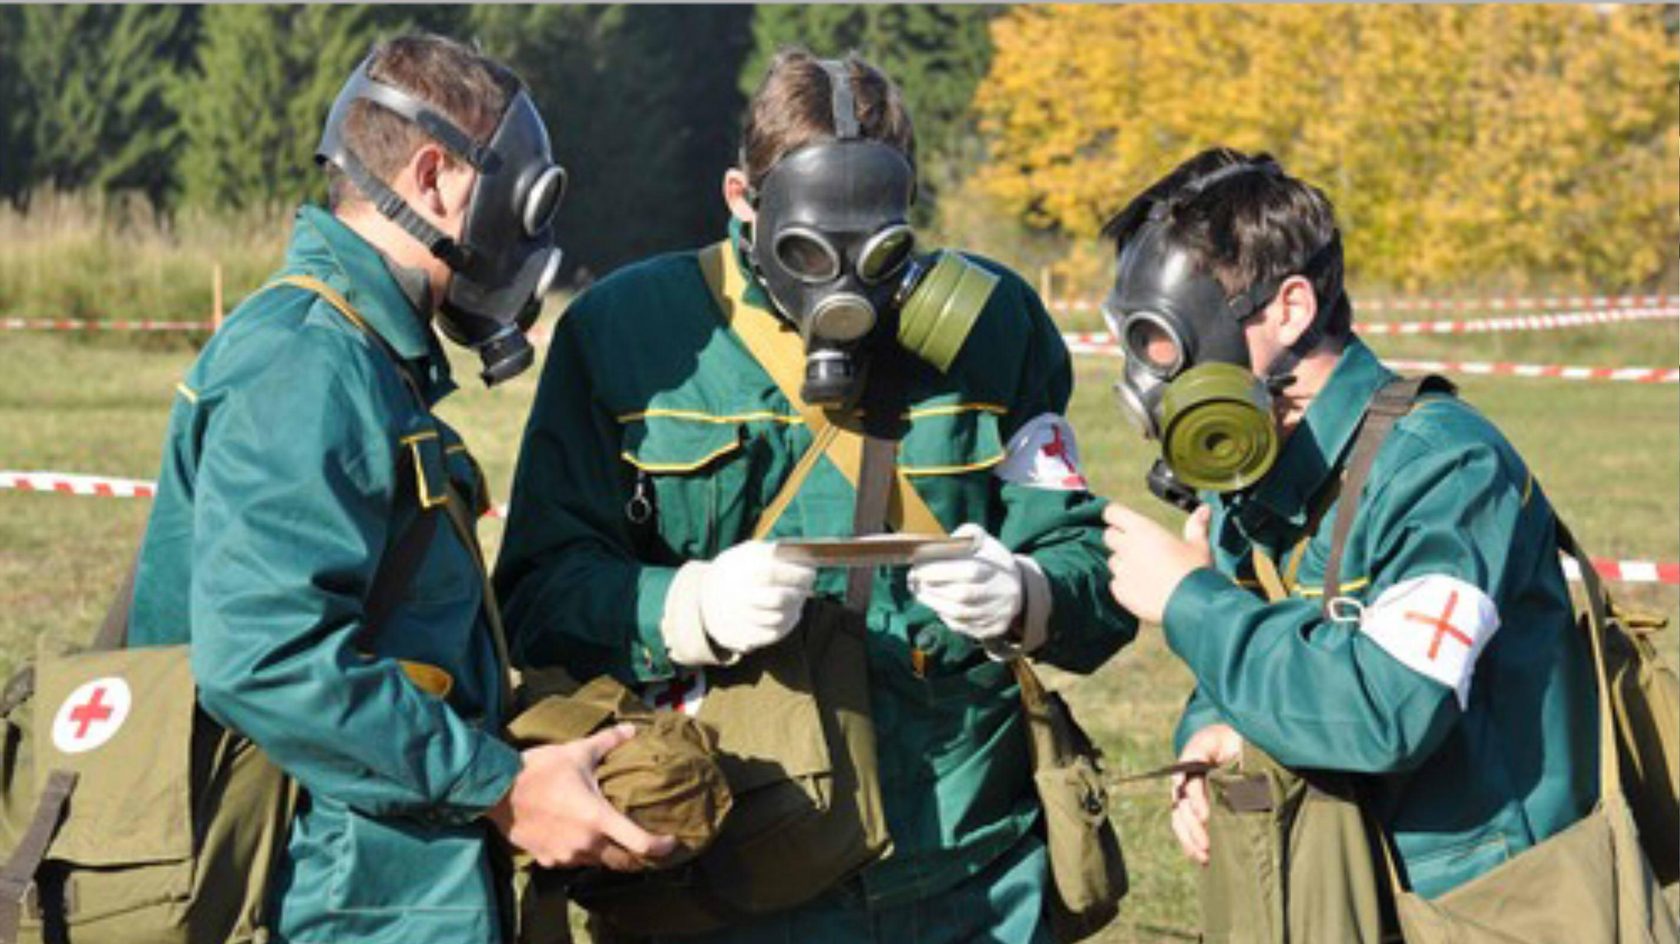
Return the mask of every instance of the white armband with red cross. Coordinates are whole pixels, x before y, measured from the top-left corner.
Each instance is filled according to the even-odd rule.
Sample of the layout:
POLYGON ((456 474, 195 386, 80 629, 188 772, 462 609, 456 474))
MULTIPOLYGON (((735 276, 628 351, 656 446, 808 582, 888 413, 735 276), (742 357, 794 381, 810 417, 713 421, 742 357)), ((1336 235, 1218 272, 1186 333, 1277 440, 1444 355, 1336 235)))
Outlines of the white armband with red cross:
POLYGON ((1078 449, 1073 430, 1066 418, 1055 413, 1043 413, 1023 424, 1009 441, 1006 447, 1004 460, 995 467, 995 475, 1007 482, 1038 488, 1067 491, 1083 491, 1088 489, 1088 484, 1079 467, 1078 449))
POLYGON ((1454 690, 1461 708, 1467 707, 1476 661, 1501 624, 1493 599, 1475 585, 1445 574, 1411 578, 1389 587, 1365 608, 1360 620, 1360 631, 1402 664, 1454 690))

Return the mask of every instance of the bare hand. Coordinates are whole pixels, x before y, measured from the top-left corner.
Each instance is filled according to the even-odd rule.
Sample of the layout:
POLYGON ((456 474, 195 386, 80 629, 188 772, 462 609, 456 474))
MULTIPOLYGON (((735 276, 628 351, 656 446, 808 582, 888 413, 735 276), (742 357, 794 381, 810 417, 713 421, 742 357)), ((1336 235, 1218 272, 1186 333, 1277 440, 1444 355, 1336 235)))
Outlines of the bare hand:
POLYGON ((616 809, 601 794, 593 772, 604 756, 635 735, 634 726, 623 724, 577 741, 528 749, 522 755, 524 765, 507 795, 486 814, 512 845, 531 855, 538 865, 549 868, 600 865, 619 871, 637 871, 674 850, 675 839, 646 832, 616 809))
POLYGON ((1118 503, 1110 503, 1104 511, 1104 520, 1109 525, 1103 538, 1111 553, 1108 561, 1111 574, 1110 590, 1118 603, 1142 620, 1157 623, 1161 621, 1168 601, 1180 582, 1193 571, 1213 563, 1207 535, 1210 510, 1202 506, 1186 521, 1183 538, 1176 537, 1157 523, 1118 503))
MULTIPOLYGON (((1175 774, 1172 780, 1172 828, 1186 857, 1204 867, 1208 864, 1210 845, 1207 828, 1210 811, 1210 802, 1205 775, 1175 774)), ((1199 761, 1218 767, 1234 762, 1240 757, 1243 743, 1241 736, 1226 724, 1215 724, 1202 729, 1190 738, 1179 757, 1179 761, 1199 761)))

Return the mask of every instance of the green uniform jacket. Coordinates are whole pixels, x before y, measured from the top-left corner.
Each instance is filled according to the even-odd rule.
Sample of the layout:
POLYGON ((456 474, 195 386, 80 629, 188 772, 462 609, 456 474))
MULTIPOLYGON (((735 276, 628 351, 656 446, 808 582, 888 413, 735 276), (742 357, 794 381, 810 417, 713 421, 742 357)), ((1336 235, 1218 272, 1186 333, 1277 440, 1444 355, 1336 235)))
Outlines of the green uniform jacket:
MULTIPOLYGON (((173 408, 158 491, 141 556, 131 633, 133 645, 189 643, 201 704, 215 719, 249 736, 306 790, 277 889, 280 939, 301 942, 493 941, 498 938, 497 893, 487 854, 488 825, 477 817, 507 791, 521 763, 516 752, 496 739, 502 713, 496 656, 481 614, 482 585, 470 553, 446 522, 439 525, 418 572, 368 654, 353 646, 371 581, 382 556, 418 513, 411 486, 399 487, 399 464, 419 462, 435 495, 447 474, 470 491, 481 488, 475 467, 455 433, 422 413, 388 356, 324 300, 284 285, 257 293, 239 307, 203 351, 183 383, 173 408), (411 684, 397 659, 435 665, 454 679, 445 699, 411 684)), ((308 207, 299 211, 283 274, 310 274, 332 285, 414 369, 430 402, 454 389, 440 345, 374 249, 325 211, 308 207)))
MULTIPOLYGON (((522 449, 497 579, 516 662, 563 665, 583 676, 607 672, 634 684, 666 679, 674 670, 659 629, 667 592, 679 564, 708 559, 744 540, 812 439, 797 413, 721 318, 692 252, 652 258, 603 280, 570 305, 556 330, 522 449), (645 526, 632 523, 626 506, 640 494, 657 509, 645 526)), ((1091 671, 1134 635, 1136 623, 1109 598, 1098 499, 1083 491, 1058 491, 1007 483, 993 473, 1018 426, 1044 413, 1064 414, 1071 387, 1069 355, 1038 298, 1016 275, 979 259, 1002 280, 948 375, 918 362, 907 382, 910 421, 898 461, 944 526, 978 522, 1016 553, 1031 555, 1046 576, 1052 600, 1047 641, 1035 655, 1072 671, 1091 671)), ((974 873, 1015 843, 1037 816, 1012 674, 913 600, 901 568, 879 571, 868 616, 874 719, 881 736, 880 774, 895 853, 864 874, 865 893, 876 904, 925 898, 974 873), (925 675, 912 669, 912 649, 926 653, 925 675)), ((769 538, 849 535, 855 492, 827 459, 819 463, 769 538)), ((844 596, 842 571, 819 572, 817 594, 844 596)))
POLYGON ((1581 818, 1596 801, 1596 706, 1590 656, 1575 623, 1557 552, 1554 511, 1518 454, 1492 424, 1456 397, 1429 394, 1398 424, 1379 452, 1345 548, 1341 595, 1368 603, 1397 581, 1444 574, 1475 585, 1493 600, 1501 623, 1475 665, 1466 708, 1447 685, 1409 668, 1351 622, 1328 622, 1320 613, 1323 574, 1338 506, 1332 506, 1304 548, 1292 599, 1269 605, 1252 591, 1251 547, 1266 548, 1286 574, 1312 505, 1351 446, 1370 395, 1393 376, 1366 346, 1355 339, 1283 448, 1276 468, 1243 500, 1213 500, 1212 534, 1217 569, 1196 570, 1172 594, 1163 619, 1167 642, 1194 672, 1199 684, 1179 728, 1179 743, 1207 724, 1224 721, 1287 767, 1358 772, 1374 812, 1394 838, 1412 889, 1432 898, 1489 870, 1581 818))

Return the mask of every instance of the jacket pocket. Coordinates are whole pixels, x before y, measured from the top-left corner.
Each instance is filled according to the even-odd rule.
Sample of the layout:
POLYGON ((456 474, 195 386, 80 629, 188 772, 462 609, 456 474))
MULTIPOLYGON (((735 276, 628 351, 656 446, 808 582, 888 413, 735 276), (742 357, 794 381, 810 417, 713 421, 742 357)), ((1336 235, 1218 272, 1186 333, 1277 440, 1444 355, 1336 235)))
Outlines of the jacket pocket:
POLYGON ((622 457, 634 477, 627 514, 638 524, 635 502, 647 501, 645 510, 666 545, 681 559, 708 559, 733 542, 734 529, 722 536, 723 525, 742 516, 746 464, 741 458, 743 432, 740 423, 695 412, 645 413, 625 423, 622 457))
POLYGON ((989 524, 993 494, 992 471, 1006 456, 999 428, 1002 407, 973 403, 958 403, 946 405, 923 405, 909 411, 910 426, 899 446, 898 468, 948 527, 968 521, 989 524))
POLYGON ((434 915, 453 914, 460 920, 475 921, 491 912, 486 854, 487 837, 481 825, 443 826, 394 818, 373 818, 346 809, 343 814, 340 851, 329 896, 329 911, 342 915, 388 912, 421 912, 434 915))

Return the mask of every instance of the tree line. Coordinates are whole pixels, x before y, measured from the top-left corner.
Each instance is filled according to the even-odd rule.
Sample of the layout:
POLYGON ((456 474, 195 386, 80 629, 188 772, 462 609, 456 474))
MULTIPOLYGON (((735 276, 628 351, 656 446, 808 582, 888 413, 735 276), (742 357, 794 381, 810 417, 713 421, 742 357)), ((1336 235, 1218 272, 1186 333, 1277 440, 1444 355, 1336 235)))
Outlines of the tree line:
POLYGON ((990 58, 986 22, 1000 11, 996 6, 494 5, 163 5, 0 6, 0 197, 22 206, 42 188, 142 193, 164 213, 190 207, 222 212, 277 210, 323 195, 323 180, 311 161, 322 121, 344 78, 377 39, 416 27, 468 40, 513 66, 530 85, 574 186, 561 215, 562 244, 574 273, 598 274, 648 253, 696 244, 720 235, 725 214, 719 194, 720 175, 735 157, 742 109, 777 46, 798 42, 825 56, 856 49, 900 78, 916 115, 933 197, 971 147, 975 120, 968 105, 990 58))
POLYGON ((43 189, 141 193, 163 212, 277 210, 320 195, 322 181, 311 160, 324 114, 347 72, 378 37, 417 27, 467 39, 514 66, 530 84, 574 185, 559 221, 571 272, 589 277, 650 253, 715 239, 724 222, 718 176, 735 159, 742 109, 777 47, 798 42, 825 56, 856 49, 898 79, 916 118, 922 183, 918 220, 1021 263, 1078 248, 1065 269, 1083 287, 1105 266, 1092 237, 1106 214, 1180 160, 1214 142, 1272 154, 1328 192, 1341 211, 1354 277, 1399 287, 1547 281, 1616 290, 1673 280, 1680 231, 1680 7, 1601 5, 1412 5, 1254 6, 1166 5, 355 5, 0 6, 0 198, 22 206, 43 189))

